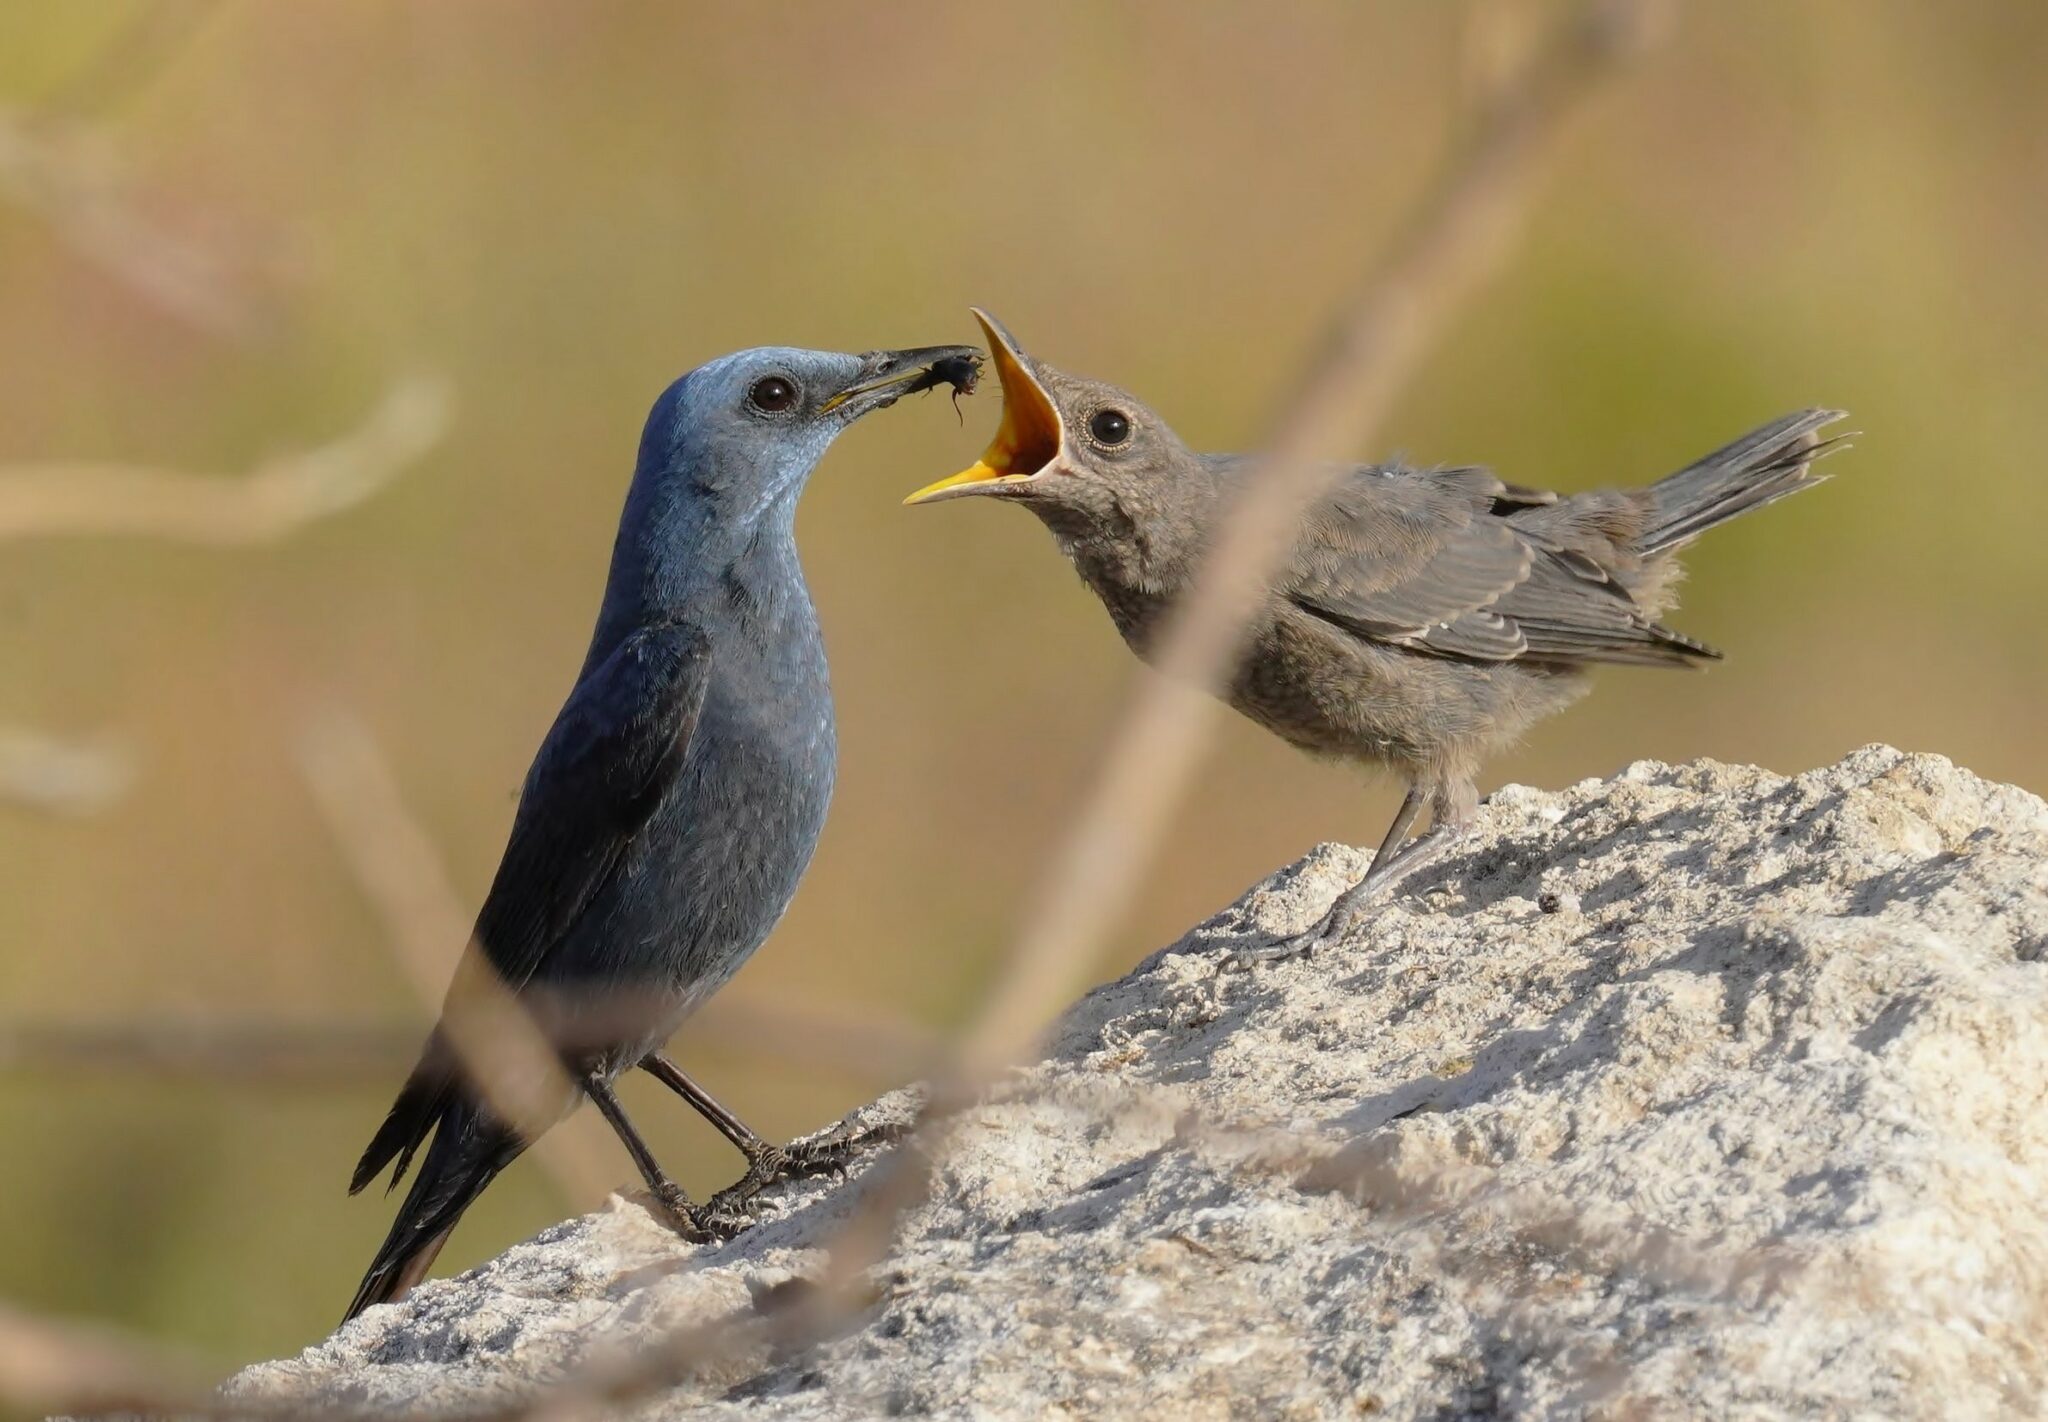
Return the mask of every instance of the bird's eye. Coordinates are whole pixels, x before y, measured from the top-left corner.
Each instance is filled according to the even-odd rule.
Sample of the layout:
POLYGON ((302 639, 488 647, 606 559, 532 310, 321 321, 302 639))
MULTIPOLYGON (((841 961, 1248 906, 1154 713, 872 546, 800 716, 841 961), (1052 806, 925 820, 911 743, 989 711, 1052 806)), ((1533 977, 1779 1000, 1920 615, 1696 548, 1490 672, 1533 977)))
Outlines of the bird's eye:
POLYGON ((795 404, 797 397, 796 388, 791 381, 781 376, 768 376, 756 381, 749 393, 750 402, 759 410, 769 413, 779 413, 787 410, 795 404))
POLYGON ((1123 443, 1130 437, 1131 425, 1129 417, 1122 412, 1114 409, 1101 409, 1090 418, 1088 430, 1095 443, 1105 446, 1115 446, 1123 443))

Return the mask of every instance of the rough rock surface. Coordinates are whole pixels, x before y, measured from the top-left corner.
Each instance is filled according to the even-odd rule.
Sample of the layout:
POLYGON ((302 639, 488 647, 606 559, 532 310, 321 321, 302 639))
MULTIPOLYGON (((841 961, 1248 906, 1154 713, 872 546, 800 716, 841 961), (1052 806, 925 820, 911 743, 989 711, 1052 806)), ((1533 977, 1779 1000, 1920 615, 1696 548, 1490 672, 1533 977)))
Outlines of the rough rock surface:
MULTIPOLYGON (((1748 767, 1646 764, 1557 793, 1503 789, 1436 889, 1401 899, 1317 958, 1219 975, 1219 951, 1255 928, 1306 928, 1363 863, 1357 850, 1327 845, 1069 1013, 1048 1056, 967 1114, 929 1203, 912 1214, 864 1312, 828 1343, 725 1359, 638 1403, 634 1416, 840 1418, 899 1414, 992 1417, 2034 1417, 2048 1380, 2048 806, 1937 759, 1873 747, 1793 780, 1748 767)), ((624 1199, 362 1318, 297 1359, 250 1368, 228 1385, 234 1395, 396 1407, 503 1404, 606 1350, 690 1321, 754 1317, 821 1264, 820 1247, 874 1178, 858 1167, 849 1183, 809 1182, 768 1198, 759 1224, 721 1247, 689 1248, 624 1199)), ((900 1094, 856 1114, 865 1123, 904 1118, 913 1103, 900 1094)))

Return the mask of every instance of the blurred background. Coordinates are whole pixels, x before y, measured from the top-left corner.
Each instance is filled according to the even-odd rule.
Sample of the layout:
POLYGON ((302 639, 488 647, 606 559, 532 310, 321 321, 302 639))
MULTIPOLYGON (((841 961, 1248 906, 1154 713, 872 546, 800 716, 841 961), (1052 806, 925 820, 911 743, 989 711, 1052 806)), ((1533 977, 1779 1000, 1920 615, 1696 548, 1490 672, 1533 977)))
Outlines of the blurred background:
MULTIPOLYGON (((309 795, 297 750, 309 719, 332 707, 362 718, 470 909, 493 872, 522 774, 582 655, 645 407, 673 376, 726 349, 775 341, 848 350, 975 339, 965 306, 987 304, 1049 361, 1136 389, 1200 448, 1247 444, 1440 155, 1478 70, 1468 6, 1403 3, 728 6, 623 3, 0 3, 0 481, 11 468, 107 461, 238 478, 271 456, 348 436, 408 372, 439 372, 454 394, 447 433, 372 496, 260 547, 211 548, 150 537, 0 536, 0 726, 125 755, 129 783, 67 813, 0 803, 0 1049, 0 1298, 141 1327, 226 1364, 299 1348, 331 1327, 391 1212, 342 1185, 396 1086, 421 1004, 309 795), (332 1070, 205 1073, 56 1060, 21 1043, 21 1025, 242 1018, 388 1024, 400 1045, 332 1070)), ((1374 452, 1492 464, 1510 479, 1565 488, 1653 479, 1766 418, 1808 403, 1844 405, 1863 434, 1825 489, 1719 532, 1698 549, 1678 625, 1732 654, 1706 675, 1606 671, 1597 695, 1491 766, 1492 779, 1559 785, 1643 758, 1721 757, 1797 772, 1877 739, 1944 754, 1986 776, 2046 788, 2042 448, 2048 448, 2048 9, 2022 0, 1716 0, 1573 125, 1509 272, 1460 317, 1374 452)), ((903 511, 899 497, 978 453, 997 412, 993 384, 956 419, 943 397, 909 402, 843 438, 807 497, 798 528, 833 659, 843 763, 831 825, 793 913, 727 995, 769 1025, 678 1041, 679 1058, 755 1125, 776 1136, 814 1128, 892 1084, 888 1056, 778 1041, 778 1011, 872 1021, 905 1038, 957 1022, 987 978, 1136 671, 1105 618, 1030 517, 986 504, 903 511)), ((1396 793, 1231 723, 1103 975, 1112 976, 1320 840, 1376 838, 1396 793)), ((441 1268, 470 1264, 579 1206, 528 1160, 470 1211, 441 1268)), ((635 1083, 627 1098, 684 1184, 715 1188, 740 1161, 682 1109, 635 1083)), ((1482 14, 1541 17, 1542 6, 1496 0, 1482 14)))

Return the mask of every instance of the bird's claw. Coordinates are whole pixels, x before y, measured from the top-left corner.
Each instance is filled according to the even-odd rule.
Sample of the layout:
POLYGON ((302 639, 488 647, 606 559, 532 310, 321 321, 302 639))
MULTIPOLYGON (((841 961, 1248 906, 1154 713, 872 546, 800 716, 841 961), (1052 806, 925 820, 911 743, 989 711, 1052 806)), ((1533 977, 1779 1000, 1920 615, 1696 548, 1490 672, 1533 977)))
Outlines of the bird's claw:
POLYGON ((783 1149, 783 1178, 805 1178, 827 1175, 839 1180, 846 1179, 849 1165, 861 1147, 884 1137, 887 1133, 881 1128, 870 1128, 865 1130, 840 1132, 820 1138, 793 1143, 783 1149))
POLYGON ((740 1179, 712 1196, 704 1205, 688 1208, 691 1226, 714 1239, 726 1239, 754 1222, 751 1205, 765 1189, 785 1181, 828 1175, 844 1180, 849 1162, 859 1146, 874 1138, 873 1131, 839 1135, 785 1146, 763 1146, 750 1157, 748 1169, 740 1179))
POLYGON ((721 1192, 702 1204, 695 1203, 681 1187, 672 1184, 652 1188, 650 1192, 670 1226, 684 1240, 697 1244, 715 1244, 728 1240, 751 1221, 741 1208, 748 1196, 734 1196, 731 1190, 721 1192))
POLYGON ((1269 938, 1260 943, 1234 947, 1224 955, 1217 965, 1218 975, 1248 972, 1258 967, 1299 958, 1310 958, 1327 944, 1328 938, 1319 928, 1288 938, 1269 938))
POLYGON ((1365 877, 1340 894, 1318 922, 1297 934, 1284 937, 1268 936, 1258 943, 1232 948, 1218 963, 1217 974, 1240 972, 1295 958, 1308 958, 1345 940, 1360 923, 1370 916, 1368 908, 1391 900, 1400 884, 1417 869, 1439 858, 1460 836, 1454 830, 1439 830, 1410 843, 1392 863, 1369 871, 1365 877))
POLYGON ((750 1206, 763 1191, 783 1181, 828 1176, 843 1180, 859 1148, 901 1135, 903 1126, 883 1125, 795 1143, 785 1147, 764 1145, 750 1156, 748 1169, 741 1178, 697 1206, 678 1186, 653 1192, 679 1233, 694 1242, 724 1242, 757 1221, 750 1206))
POLYGON ((753 1223, 753 1217, 744 1208, 746 1197, 728 1199, 729 1191, 721 1191, 702 1205, 693 1207, 689 1212, 690 1225, 700 1243, 722 1243, 728 1241, 753 1223))
POLYGON ((710 1242, 714 1237, 700 1218, 704 1209, 695 1204, 680 1186, 669 1182, 662 1185, 650 1187, 650 1194, 672 1228, 684 1239, 694 1243, 710 1242))
POLYGON ((1360 916, 1357 902, 1346 902, 1347 895, 1332 906, 1322 919, 1296 934, 1285 936, 1265 935, 1261 941, 1234 947, 1224 955, 1217 967, 1218 975, 1251 971, 1256 968, 1296 959, 1309 959, 1342 941, 1360 916))

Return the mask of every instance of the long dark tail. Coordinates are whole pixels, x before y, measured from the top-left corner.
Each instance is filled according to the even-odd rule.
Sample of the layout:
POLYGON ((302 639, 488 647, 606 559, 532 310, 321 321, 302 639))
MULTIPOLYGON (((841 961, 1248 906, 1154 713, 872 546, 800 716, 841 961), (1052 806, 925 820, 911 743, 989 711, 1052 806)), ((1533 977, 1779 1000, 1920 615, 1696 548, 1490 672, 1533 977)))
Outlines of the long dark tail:
POLYGON ((1649 487, 1654 500, 1651 522, 1636 548, 1645 558, 1677 549, 1716 525, 1822 482, 1810 469, 1815 460, 1843 444, 1842 438, 1820 441, 1816 432, 1844 416, 1840 410, 1808 409, 1768 423, 1649 487))
POLYGON ((444 1084, 436 1086, 416 1071, 358 1167, 350 1193, 360 1190, 395 1153, 400 1158, 392 1182, 394 1189, 420 1141, 430 1129, 434 1136, 387 1236, 373 1260, 345 1314, 344 1323, 372 1305, 396 1300, 423 1277, 465 1209, 524 1147, 517 1134, 444 1084))

